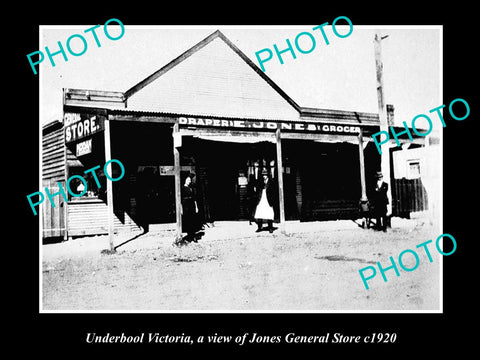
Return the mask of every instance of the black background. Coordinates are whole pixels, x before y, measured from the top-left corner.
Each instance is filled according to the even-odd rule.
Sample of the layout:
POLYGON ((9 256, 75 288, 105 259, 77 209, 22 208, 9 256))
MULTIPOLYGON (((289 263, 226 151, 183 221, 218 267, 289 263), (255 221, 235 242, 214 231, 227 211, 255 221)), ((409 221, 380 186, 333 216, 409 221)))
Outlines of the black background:
MULTIPOLYGON (((264 350, 270 353, 280 350, 282 354, 321 356, 349 351, 356 355, 371 354, 378 356, 404 353, 409 356, 440 355, 447 350, 464 351, 473 346, 477 326, 474 321, 477 277, 472 265, 476 262, 475 244, 478 240, 472 231, 477 212, 478 190, 476 171, 478 149, 475 145, 477 138, 477 99, 473 91, 474 79, 478 82, 477 39, 478 31, 475 25, 475 7, 457 2, 423 8, 404 2, 379 2, 374 6, 351 6, 345 2, 327 9, 324 4, 316 2, 230 3, 193 5, 183 2, 179 4, 149 2, 145 3, 127 1, 101 5, 87 2, 40 4, 19 9, 13 17, 4 29, 5 49, 4 75, 10 75, 4 86, 8 86, 8 98, 3 109, 13 133, 22 135, 3 153, 7 162, 4 177, 10 185, 3 190, 14 198, 3 202, 10 219, 5 227, 13 230, 5 239, 4 257, 14 261, 4 267, 5 282, 10 286, 4 297, 8 300, 5 308, 7 343, 19 354, 33 349, 33 354, 53 358, 87 355, 101 356, 117 354, 140 357, 146 354, 157 357, 188 355, 196 356, 201 349, 213 353, 228 350, 239 354, 264 350), (39 298, 38 217, 33 217, 25 196, 38 189, 39 153, 38 77, 32 73, 25 54, 38 50, 38 25, 103 24, 107 19, 118 18, 126 25, 267 24, 304 24, 329 22, 341 15, 349 17, 354 25, 443 25, 444 72, 443 77, 444 105, 456 98, 468 100, 471 110, 469 118, 463 121, 452 120, 445 107, 444 116, 447 125, 444 131, 444 233, 452 234, 457 240, 457 252, 444 259, 444 314, 343 314, 339 313, 327 314, 39 314, 39 298), (134 335, 150 332, 191 335, 194 339, 199 335, 242 335, 246 332, 275 336, 294 332, 298 335, 319 335, 338 332, 348 335, 366 335, 383 332, 397 333, 395 344, 304 344, 236 345, 233 341, 229 344, 170 345, 158 344, 85 344, 87 332, 134 335)), ((9 137, 4 129, 5 145, 9 137)))

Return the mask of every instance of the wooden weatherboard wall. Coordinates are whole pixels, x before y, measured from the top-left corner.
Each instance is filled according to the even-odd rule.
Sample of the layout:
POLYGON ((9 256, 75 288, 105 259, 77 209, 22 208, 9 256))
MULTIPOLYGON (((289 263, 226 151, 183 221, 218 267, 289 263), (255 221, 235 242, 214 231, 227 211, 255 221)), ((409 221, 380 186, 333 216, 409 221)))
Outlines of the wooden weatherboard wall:
MULTIPOLYGON (((65 187, 65 159, 64 134, 62 122, 56 121, 43 127, 42 148, 42 190, 46 187, 53 193, 58 192, 58 183, 65 187)), ((62 196, 54 196, 55 207, 52 206, 49 201, 45 201, 41 204, 43 233, 43 237, 56 237, 65 236, 66 227, 65 214, 66 205, 62 196)))
MULTIPOLYGON (((97 235, 108 234, 108 209, 106 204, 102 200, 92 199, 93 200, 74 201, 70 202, 68 208, 68 214, 69 224, 68 235, 72 237, 76 236, 97 235)), ((114 232, 129 230, 138 230, 139 228, 127 214, 120 214, 116 213, 114 217, 114 232)))
MULTIPOLYGON (((108 220, 107 205, 101 199, 92 199, 76 198, 66 202, 62 195, 52 197, 55 207, 47 199, 41 205, 42 218, 43 238, 62 237, 66 239, 71 237, 104 234, 108 233, 108 220)), ((65 130, 62 121, 55 121, 44 126, 42 130, 42 175, 41 190, 47 187, 52 194, 59 192, 59 184, 66 190, 66 180, 69 175, 69 166, 83 167, 82 163, 69 148, 65 146, 65 130)), ((127 230, 128 231, 140 229, 125 211, 116 210, 114 218, 114 226, 115 232, 127 230)))

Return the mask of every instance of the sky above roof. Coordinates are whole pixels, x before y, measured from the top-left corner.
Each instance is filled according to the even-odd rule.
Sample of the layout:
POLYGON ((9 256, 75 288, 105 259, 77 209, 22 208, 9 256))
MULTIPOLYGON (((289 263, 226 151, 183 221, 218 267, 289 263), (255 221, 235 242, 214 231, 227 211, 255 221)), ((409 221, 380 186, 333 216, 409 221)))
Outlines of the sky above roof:
MULTIPOLYGON (((56 66, 52 67, 47 59, 40 65, 40 120, 42 124, 62 118, 62 88, 89 89, 124 92, 218 29, 249 58, 258 65, 255 52, 265 48, 273 49, 273 43, 280 49, 285 48, 287 37, 293 43, 297 34, 306 31, 317 37, 316 48, 310 54, 300 54, 297 50, 297 58, 293 59, 290 54, 285 53, 283 65, 275 58, 265 64, 265 73, 300 106, 330 109, 369 112, 378 112, 373 38, 376 29, 372 26, 354 26, 353 34, 343 39, 333 35, 330 28, 326 28, 330 44, 326 46, 318 32, 311 30, 316 25, 276 26, 213 26, 189 27, 130 26, 126 24, 124 36, 116 41, 108 41, 99 27, 100 49, 96 46, 94 40, 85 36, 88 41, 88 50, 82 55, 77 57, 69 56, 69 61, 65 63, 60 54, 56 58, 56 66)), ((395 105, 395 123, 408 122, 418 113, 425 113, 442 103, 441 74, 442 59, 441 46, 441 27, 424 27, 378 26, 382 33, 389 36, 382 43, 382 53, 384 65, 385 102, 395 105)), ((81 33, 92 25, 79 26, 41 26, 39 50, 48 45, 52 52, 58 49, 57 41, 64 43, 69 36, 81 33)))

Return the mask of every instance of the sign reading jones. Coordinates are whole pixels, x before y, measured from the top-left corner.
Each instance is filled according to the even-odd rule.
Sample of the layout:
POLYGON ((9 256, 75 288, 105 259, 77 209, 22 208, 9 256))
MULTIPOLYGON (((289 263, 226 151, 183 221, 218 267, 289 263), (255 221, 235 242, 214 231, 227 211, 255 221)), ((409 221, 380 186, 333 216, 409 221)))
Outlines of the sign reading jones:
POLYGON ((65 113, 64 117, 65 135, 65 143, 72 142, 86 137, 101 131, 104 129, 104 117, 97 115, 84 114, 72 113, 65 113))
POLYGON ((278 128, 288 131, 304 132, 327 133, 356 134, 360 133, 360 127, 356 126, 325 124, 276 121, 239 120, 212 119, 206 118, 180 117, 178 120, 180 125, 207 127, 235 128, 240 129, 275 130, 278 128))

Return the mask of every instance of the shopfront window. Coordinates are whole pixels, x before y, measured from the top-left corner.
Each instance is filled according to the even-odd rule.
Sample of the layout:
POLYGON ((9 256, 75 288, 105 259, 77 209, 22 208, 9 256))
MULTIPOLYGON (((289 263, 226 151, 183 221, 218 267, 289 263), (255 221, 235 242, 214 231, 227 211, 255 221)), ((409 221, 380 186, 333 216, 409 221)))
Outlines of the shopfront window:
POLYGON ((410 179, 415 179, 420 178, 420 161, 418 160, 410 160, 408 161, 407 170, 407 178, 410 179))
POLYGON ((69 187, 71 192, 77 195, 82 194, 85 190, 85 183, 86 181, 86 191, 84 195, 77 197, 73 196, 69 193, 70 200, 75 201, 79 200, 92 199, 103 199, 105 193, 106 185, 106 178, 101 169, 96 170, 96 176, 101 187, 99 188, 93 174, 90 172, 86 174, 84 172, 86 169, 83 167, 71 167, 69 170, 70 177, 77 175, 81 176, 85 179, 84 183, 80 178, 73 178, 70 183, 69 187))

